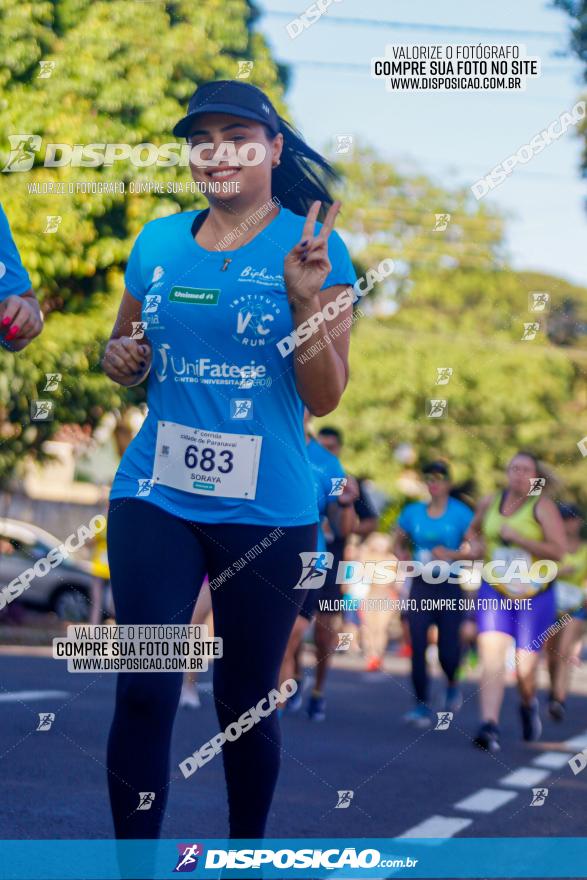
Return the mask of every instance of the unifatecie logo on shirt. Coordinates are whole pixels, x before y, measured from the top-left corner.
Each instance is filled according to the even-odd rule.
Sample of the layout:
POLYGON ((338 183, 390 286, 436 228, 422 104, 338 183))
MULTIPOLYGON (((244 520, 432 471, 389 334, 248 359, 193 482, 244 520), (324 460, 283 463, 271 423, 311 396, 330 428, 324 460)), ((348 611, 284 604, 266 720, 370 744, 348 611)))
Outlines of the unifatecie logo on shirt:
POLYGON ((173 286, 170 292, 168 299, 173 302, 179 302, 192 305, 217 305, 221 291, 219 289, 197 288, 182 286, 173 286))
POLYGON ((236 326, 232 337, 244 345, 255 346, 262 346, 272 342, 276 337, 274 327, 275 317, 280 314, 281 310, 270 297, 263 294, 251 293, 236 297, 230 304, 230 308, 236 311, 236 326))
POLYGON ((221 384, 235 386, 241 388, 249 388, 259 385, 266 385, 270 387, 271 383, 264 364, 257 364, 253 359, 247 364, 238 365, 226 362, 215 362, 208 358, 202 358, 192 361, 178 353, 172 354, 170 344, 161 342, 156 350, 157 354, 155 373, 156 378, 159 383, 163 383, 169 378, 178 383, 193 383, 215 385, 221 384))

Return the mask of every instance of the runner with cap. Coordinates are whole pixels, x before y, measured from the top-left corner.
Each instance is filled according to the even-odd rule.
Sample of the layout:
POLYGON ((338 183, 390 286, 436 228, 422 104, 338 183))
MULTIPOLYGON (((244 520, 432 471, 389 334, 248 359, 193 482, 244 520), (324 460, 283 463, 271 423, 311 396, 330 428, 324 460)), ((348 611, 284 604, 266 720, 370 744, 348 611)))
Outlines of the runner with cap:
POLYGON ((465 534, 473 518, 473 510, 451 494, 450 470, 446 462, 441 460, 428 463, 421 470, 430 495, 429 502, 411 502, 401 511, 394 535, 393 553, 401 560, 412 559, 426 566, 432 579, 425 579, 422 574, 412 578, 409 598, 417 604, 407 612, 412 648, 412 680, 417 704, 403 719, 421 729, 431 725, 433 714, 430 704, 429 681, 426 655, 430 627, 436 625, 438 635, 438 658, 447 680, 444 709, 455 713, 462 705, 462 697, 457 678, 461 654, 460 627, 464 617, 459 603, 463 593, 459 583, 450 581, 456 579, 458 561, 468 559, 469 547, 465 540, 465 534), (436 559, 439 563, 439 567, 431 566, 436 559), (450 604, 444 604, 438 600, 449 600, 450 604), (443 573, 441 563, 445 563, 443 573))
MULTIPOLYGON (((125 276, 126 289, 102 365, 110 377, 122 385, 137 385, 148 376, 148 416, 122 459, 112 488, 108 533, 108 551, 117 621, 121 624, 188 624, 205 572, 210 577, 215 633, 222 641, 222 657, 214 661, 213 682, 219 730, 224 731, 253 706, 267 706, 268 695, 278 686, 281 661, 305 592, 293 589, 300 575, 300 553, 316 547, 319 514, 303 429, 303 408, 324 416, 337 406, 348 380, 349 330, 328 336, 351 312, 356 277, 345 245, 333 228, 340 205, 331 201, 326 182, 336 178, 332 169, 276 111, 263 91, 244 82, 220 81, 200 85, 174 132, 191 144, 191 172, 196 183, 207 193, 208 209, 178 213, 146 223, 132 248, 125 276), (145 324, 144 338, 131 338, 138 322, 145 324)), ((158 837, 168 794, 170 740, 182 683, 182 673, 122 672, 118 678, 115 712, 108 744, 109 789, 116 834, 124 839, 158 837), (137 811, 138 791, 155 791, 157 796, 150 809, 137 811)), ((230 838, 262 838, 279 771, 280 736, 277 712, 269 712, 247 732, 225 742, 222 752, 227 788, 230 838)))

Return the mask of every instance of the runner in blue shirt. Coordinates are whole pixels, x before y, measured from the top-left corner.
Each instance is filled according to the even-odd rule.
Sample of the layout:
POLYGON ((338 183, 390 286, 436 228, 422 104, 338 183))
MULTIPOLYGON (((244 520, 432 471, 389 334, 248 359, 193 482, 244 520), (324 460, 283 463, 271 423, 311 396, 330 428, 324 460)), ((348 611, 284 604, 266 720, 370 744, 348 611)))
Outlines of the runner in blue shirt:
MULTIPOLYGON (((306 410, 304 421, 308 455, 316 487, 318 506, 321 523, 327 520, 330 527, 340 538, 345 538, 351 533, 356 521, 353 504, 359 493, 357 482, 353 477, 347 476, 338 458, 322 446, 311 434, 309 428, 310 417, 306 410)), ((317 610, 320 598, 325 594, 323 588, 329 564, 336 565, 337 559, 327 560, 327 544, 321 524, 318 530, 316 553, 309 559, 307 568, 297 586, 309 585, 307 592, 290 636, 280 675, 281 682, 294 676, 299 688, 286 703, 288 711, 298 711, 302 704, 303 672, 299 656, 303 638, 317 610)), ((326 707, 323 695, 311 694, 308 706, 308 714, 311 720, 324 721, 326 707)), ((328 654, 333 651, 338 636, 335 631, 331 636, 328 654)))
POLYGON ((452 487, 449 466, 441 459, 423 466, 422 473, 430 494, 430 502, 411 502, 401 511, 394 537, 394 553, 399 559, 420 561, 436 580, 433 584, 419 576, 412 578, 409 598, 416 602, 416 608, 408 610, 408 619, 412 648, 412 680, 416 698, 416 707, 404 719, 420 729, 431 725, 433 716, 429 703, 429 681, 427 671, 426 654, 429 627, 436 625, 438 632, 438 659, 448 681, 444 710, 456 712, 462 704, 462 696, 456 680, 461 655, 460 628, 464 615, 458 604, 462 594, 460 584, 437 579, 442 570, 435 573, 431 563, 436 560, 451 563, 470 558, 464 536, 474 516, 473 510, 459 499, 451 496, 452 487), (440 608, 431 604, 441 599, 453 600, 450 605, 440 608))
POLYGON ((0 204, 0 346, 11 351, 19 351, 26 347, 30 341, 40 334, 43 326, 43 317, 31 285, 29 277, 22 263, 11 233, 8 220, 0 204))
MULTIPOLYGON (((127 387, 148 379, 148 417, 122 459, 111 493, 107 547, 118 623, 188 623, 205 572, 210 579, 216 636, 222 638, 223 656, 214 663, 214 694, 221 731, 278 687, 280 664, 305 591, 294 589, 301 572, 300 553, 315 550, 319 511, 303 430, 304 403, 315 416, 334 410, 348 381, 348 350, 355 274, 344 243, 333 229, 340 204, 332 201, 323 180, 335 177, 332 168, 278 115, 264 92, 247 83, 223 81, 201 85, 190 100, 188 114, 173 130, 191 143, 192 178, 204 189, 210 207, 153 220, 141 230, 129 258, 124 296, 102 366, 111 378, 127 387)), ((151 838, 159 834, 168 784, 170 738, 181 687, 181 674, 144 673, 121 673, 108 751, 110 794, 116 832, 119 837, 151 838), (159 792, 150 810, 136 811, 138 790, 159 792)), ((222 751, 228 792, 230 836, 234 838, 262 838, 279 768, 280 740, 277 713, 271 712, 245 734, 225 744, 222 751)))

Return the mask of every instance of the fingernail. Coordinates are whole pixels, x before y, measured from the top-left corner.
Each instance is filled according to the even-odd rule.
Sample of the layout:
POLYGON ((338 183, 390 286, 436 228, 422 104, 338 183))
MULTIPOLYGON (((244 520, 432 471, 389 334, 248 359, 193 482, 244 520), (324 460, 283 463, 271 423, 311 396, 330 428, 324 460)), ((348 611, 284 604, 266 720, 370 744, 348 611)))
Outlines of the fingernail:
POLYGON ((306 246, 308 244, 308 240, 303 240, 305 241, 301 242, 301 246, 306 246))
POLYGON ((143 346, 140 346, 141 353, 145 356, 147 355, 148 351, 146 346, 142 345, 143 346))
POLYGON ((2 326, 6 326, 11 323, 9 322, 11 321, 10 317, 6 316, 8 317, 4 317, 2 321, 2 326))
POLYGON ((140 365, 143 368, 147 367, 146 366, 146 362, 142 361, 141 360, 140 365))
POLYGON ((19 330, 19 329, 18 325, 13 325, 7 335, 6 334, 6 339, 9 340, 13 339, 18 334, 19 330))

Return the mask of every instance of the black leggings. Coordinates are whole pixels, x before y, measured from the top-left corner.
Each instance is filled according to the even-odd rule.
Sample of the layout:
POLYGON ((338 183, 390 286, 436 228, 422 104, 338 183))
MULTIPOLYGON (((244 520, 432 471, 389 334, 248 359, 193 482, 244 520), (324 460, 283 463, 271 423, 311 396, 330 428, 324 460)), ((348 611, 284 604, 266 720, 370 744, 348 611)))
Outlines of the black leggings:
POLYGON ((412 681, 418 702, 427 703, 429 696, 429 684, 427 670, 426 656, 428 629, 435 624, 438 629, 438 660, 449 682, 454 683, 461 656, 460 633, 460 625, 463 619, 463 612, 458 610, 423 610, 420 606, 422 600, 455 599, 458 609, 458 601, 462 594, 460 585, 447 583, 437 584, 428 584, 419 577, 414 577, 410 591, 410 600, 416 600, 417 610, 408 612, 408 617, 412 647, 412 681))
MULTIPOLYGON (((175 517, 149 502, 130 498, 111 502, 108 526, 108 553, 117 622, 121 624, 188 624, 206 571, 211 581, 272 532, 272 527, 231 524, 199 524, 175 517)), ((300 553, 316 546, 317 525, 283 527, 271 545, 212 591, 215 636, 222 638, 223 656, 213 663, 214 701, 221 731, 278 686, 279 671, 286 645, 305 592, 292 589, 301 573, 300 553)), ((171 736, 182 684, 182 673, 125 672, 118 675, 115 712, 108 743, 108 781, 116 837, 146 839, 159 836, 169 785, 171 736), (156 792, 151 809, 137 811, 139 792, 156 792)), ((234 838, 262 838, 280 765, 280 734, 277 712, 273 712, 233 742, 227 740, 222 751, 228 794, 230 836, 234 838)), ((177 768, 173 768, 173 783, 188 784, 177 768)), ((195 733, 194 751, 203 744, 195 733)))

